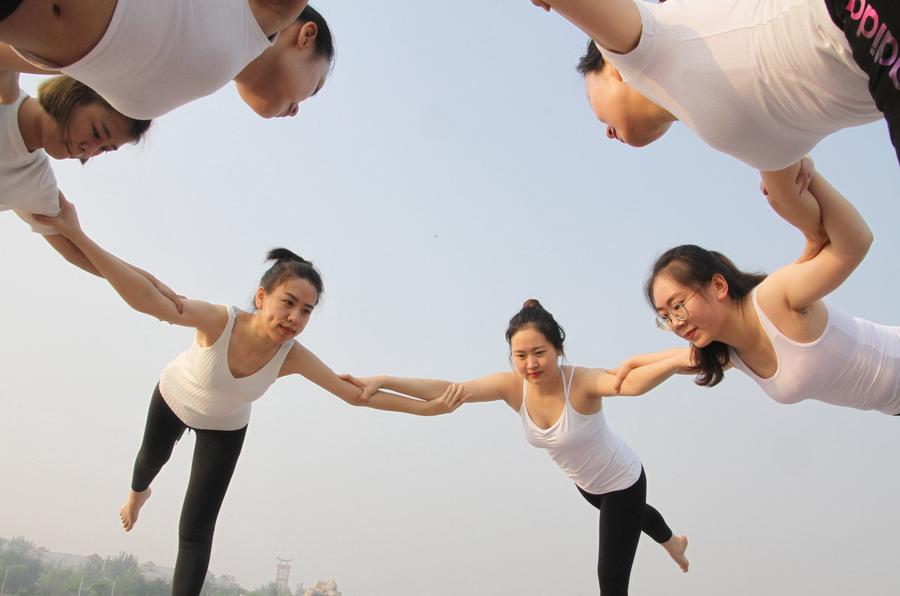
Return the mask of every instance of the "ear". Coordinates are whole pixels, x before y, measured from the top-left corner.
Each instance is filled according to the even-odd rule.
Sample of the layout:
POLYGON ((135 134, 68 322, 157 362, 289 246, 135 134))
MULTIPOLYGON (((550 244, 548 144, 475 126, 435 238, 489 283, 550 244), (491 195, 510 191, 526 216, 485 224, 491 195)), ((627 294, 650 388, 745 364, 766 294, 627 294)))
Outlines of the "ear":
POLYGON ((266 294, 263 287, 259 287, 256 293, 254 300, 254 304, 257 310, 259 310, 262 308, 266 294))
POLYGON ((717 300, 723 300, 729 297, 729 289, 727 280, 721 274, 717 273, 712 278, 710 281, 710 285, 717 300))
POLYGON ((303 23, 297 35, 296 46, 299 50, 313 45, 318 34, 318 26, 313 22, 310 21, 303 23))

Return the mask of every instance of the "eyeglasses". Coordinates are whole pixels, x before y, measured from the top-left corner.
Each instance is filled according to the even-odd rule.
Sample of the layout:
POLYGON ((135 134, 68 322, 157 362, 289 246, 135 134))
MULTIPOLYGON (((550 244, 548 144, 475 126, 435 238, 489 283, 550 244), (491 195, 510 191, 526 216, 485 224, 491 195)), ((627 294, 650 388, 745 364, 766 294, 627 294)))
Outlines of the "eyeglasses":
POLYGON ((700 291, 701 287, 683 301, 674 305, 672 309, 665 314, 656 316, 655 322, 658 328, 664 331, 673 331, 673 319, 679 321, 686 321, 689 317, 689 313, 685 305, 690 300, 700 291))

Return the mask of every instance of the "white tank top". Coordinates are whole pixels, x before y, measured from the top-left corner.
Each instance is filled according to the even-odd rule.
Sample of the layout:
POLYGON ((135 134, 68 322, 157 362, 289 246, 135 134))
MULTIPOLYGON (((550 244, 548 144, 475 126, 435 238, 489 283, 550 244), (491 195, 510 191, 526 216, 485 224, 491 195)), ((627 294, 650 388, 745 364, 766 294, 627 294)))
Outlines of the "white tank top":
POLYGON ((94 89, 121 113, 136 119, 153 119, 191 101, 210 94, 229 83, 245 66, 271 45, 252 13, 248 0, 118 0, 112 19, 100 41, 86 56, 67 66, 49 64, 26 52, 17 50, 25 59, 40 66, 58 69, 94 89))
POLYGON ((810 343, 797 343, 783 335, 761 309, 754 289, 752 302, 764 331, 772 343, 777 359, 776 372, 769 378, 759 377, 742 361, 733 348, 729 349, 732 364, 747 374, 774 400, 783 404, 791 404, 808 399, 819 400, 830 404, 864 410, 875 410, 891 415, 900 414, 900 327, 879 325, 863 319, 852 317, 826 304, 828 321, 822 335, 810 343))
POLYGON ((602 494, 631 487, 639 478, 642 466, 637 454, 620 438, 612 432, 605 420, 602 408, 594 414, 586 415, 579 413, 570 404, 569 393, 575 368, 573 365, 567 381, 564 367, 560 368, 564 389, 565 405, 559 418, 549 429, 542 429, 534 423, 528 413, 526 403, 528 385, 527 380, 523 380, 523 395, 520 409, 526 441, 533 446, 545 449, 556 463, 571 477, 578 487, 589 493, 602 494))
POLYGON ((191 428, 211 430, 236 430, 248 425, 251 409, 251 403, 262 396, 271 384, 275 381, 287 355, 294 344, 293 339, 284 343, 269 362, 254 374, 239 378, 233 377, 228 364, 228 349, 236 317, 236 308, 228 306, 228 322, 221 335, 211 346, 201 347, 195 340, 188 350, 176 357, 162 372, 159 383, 161 395, 166 403, 184 424, 191 428))
POLYGON ((638 46, 626 55, 604 51, 604 55, 619 70, 625 82, 675 116, 711 146, 761 170, 780 170, 800 160, 824 137, 840 129, 883 119, 868 90, 868 78, 854 61, 848 40, 832 21, 824 0, 672 0, 659 4, 637 0, 635 4, 641 13, 642 33, 638 46))

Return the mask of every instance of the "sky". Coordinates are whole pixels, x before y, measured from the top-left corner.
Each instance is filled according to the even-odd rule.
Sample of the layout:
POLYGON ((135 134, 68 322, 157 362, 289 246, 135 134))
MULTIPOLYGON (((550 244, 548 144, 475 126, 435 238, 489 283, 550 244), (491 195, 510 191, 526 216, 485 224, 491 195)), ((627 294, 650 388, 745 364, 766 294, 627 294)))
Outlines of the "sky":
MULTIPOLYGON (((752 169, 705 146, 681 125, 640 151, 608 140, 589 110, 575 65, 586 38, 557 15, 543 13, 525 0, 501 0, 477 5, 400 0, 390 3, 320 3, 337 41, 337 64, 325 88, 292 119, 263 121, 243 105, 232 86, 157 119, 144 142, 87 164, 53 162, 61 190, 77 204, 84 229, 111 252, 150 271, 186 296, 248 308, 270 248, 284 245, 313 261, 325 277, 325 296, 299 340, 334 369, 361 375, 384 373, 463 380, 509 369, 505 324, 527 298, 538 298, 567 330, 566 353, 579 366, 612 367, 630 355, 680 345, 676 337, 657 331, 641 287, 655 256, 674 245, 691 242, 722 251, 747 270, 774 270, 798 257, 803 240, 769 209, 752 169)), ((518 415, 501 403, 467 405, 448 417, 421 418, 350 407, 302 378, 280 379, 255 406, 240 461, 217 525, 210 569, 251 588, 274 579, 276 557, 293 559, 292 584, 334 578, 345 596, 596 595, 597 514, 546 454, 524 443, 518 415)), ((676 596, 786 594, 889 596, 898 587, 900 419, 809 402, 784 407, 769 400, 749 379, 733 371, 715 389, 696 388, 688 377, 674 378, 644 397, 603 400, 609 425, 640 455, 648 477, 648 499, 689 542, 690 572, 683 576, 661 548, 643 536, 632 575, 632 593, 676 596)), ((192 341, 192 333, 131 311, 105 283, 69 266, 9 212, 0 217, 2 288, 0 295, 0 536, 22 535, 53 551, 110 556, 124 550, 161 565, 174 565, 179 512, 189 470, 193 437, 181 440, 131 534, 121 531, 117 513, 127 491, 150 396, 162 368, 192 341)), ((876 236, 868 258, 828 301, 853 316, 898 325, 900 175, 884 122, 832 134, 812 152, 818 169, 859 208, 876 236)), ((22 86, 33 92, 41 77, 23 75, 22 86)))

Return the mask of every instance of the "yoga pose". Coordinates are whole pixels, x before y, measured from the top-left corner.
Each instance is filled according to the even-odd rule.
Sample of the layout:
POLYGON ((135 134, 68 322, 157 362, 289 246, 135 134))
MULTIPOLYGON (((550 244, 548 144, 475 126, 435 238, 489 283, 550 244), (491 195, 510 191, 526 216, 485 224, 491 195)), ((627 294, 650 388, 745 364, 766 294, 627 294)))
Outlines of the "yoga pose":
MULTIPOLYGON (((729 154, 760 170, 769 191, 794 188, 794 197, 803 190, 796 186, 801 159, 824 137, 840 129, 886 118, 891 137, 900 159, 900 46, 900 11, 896 0, 670 0, 657 4, 636 0, 534 0, 535 5, 556 10, 590 36, 587 53, 581 58, 578 69, 584 75, 588 99, 597 118, 607 125, 607 136, 640 148, 660 138, 676 120, 684 123, 712 147, 729 154)), ((818 223, 793 218, 790 201, 773 207, 817 244, 807 259, 824 244, 818 223)))
POLYGON ((243 100, 263 118, 297 115, 299 103, 315 94, 325 82, 334 54, 331 32, 323 17, 303 0, 100 0, 12 0, 0 12, 0 67, 27 72, 61 71, 93 88, 120 112, 134 118, 152 119, 193 100, 211 94, 233 79, 243 100))
POLYGON ((132 308, 169 323, 196 328, 196 341, 164 369, 151 399, 143 440, 134 467, 131 489, 119 515, 126 531, 131 530, 151 493, 150 484, 171 455, 174 444, 187 428, 195 430, 196 440, 190 478, 179 525, 179 546, 173 581, 173 596, 199 595, 208 567, 215 523, 239 455, 249 421, 252 402, 261 397, 275 379, 292 374, 300 374, 350 404, 381 409, 429 416, 453 411, 464 399, 464 387, 448 387, 437 399, 422 401, 379 392, 365 402, 360 401, 361 390, 338 376, 295 338, 303 331, 324 289, 321 277, 311 263, 284 249, 272 250, 267 257, 275 262, 262 278, 255 296, 255 312, 247 313, 232 307, 190 299, 184 299, 182 313, 143 278, 88 238, 80 228, 73 206, 64 200, 58 218, 39 218, 69 238, 87 257, 132 308))
MULTIPOLYGON (((602 410, 603 398, 616 395, 641 395, 676 373, 690 367, 690 352, 684 348, 646 356, 653 363, 628 370, 624 380, 608 370, 561 365, 565 332, 537 300, 529 300, 510 321, 506 335, 515 372, 502 372, 464 383, 468 401, 480 402, 502 400, 520 415, 526 439, 533 446, 545 449, 561 468, 572 478, 583 497, 599 510, 599 551, 597 571, 602 596, 627 595, 631 570, 641 532, 645 532, 663 546, 684 572, 688 570, 686 537, 674 535, 658 511, 646 503, 646 476, 638 456, 608 427, 602 410)), ((434 399, 453 385, 446 381, 378 376, 358 379, 347 377, 365 390, 365 396, 382 388, 423 399, 434 399)))
POLYGON ((813 398, 830 404, 897 415, 900 411, 900 327, 881 325, 848 315, 821 300, 842 284, 862 261, 872 243, 872 234, 857 210, 820 175, 815 175, 803 200, 817 202, 830 241, 813 260, 788 265, 769 275, 744 273, 722 254, 691 245, 678 246, 664 253, 655 263, 646 287, 647 297, 658 313, 657 325, 690 341, 698 369, 697 384, 710 387, 722 380, 724 371, 732 365, 747 374, 773 399, 786 405, 813 398))

